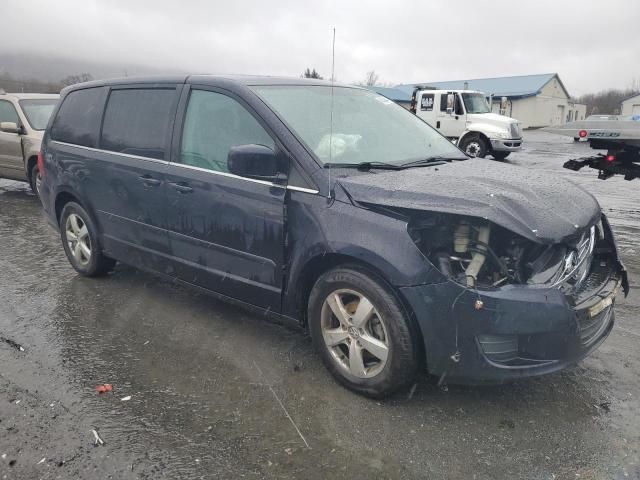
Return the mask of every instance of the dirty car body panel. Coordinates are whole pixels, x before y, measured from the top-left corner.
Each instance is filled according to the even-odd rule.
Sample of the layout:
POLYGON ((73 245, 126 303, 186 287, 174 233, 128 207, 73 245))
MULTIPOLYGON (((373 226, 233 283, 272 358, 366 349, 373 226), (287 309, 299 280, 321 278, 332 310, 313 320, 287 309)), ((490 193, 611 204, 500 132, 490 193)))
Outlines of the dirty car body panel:
MULTIPOLYGON (((315 149, 296 122, 314 121, 313 117, 290 120, 264 88, 327 89, 333 86, 323 81, 261 77, 190 76, 177 79, 129 79, 90 83, 64 90, 61 102, 82 88, 103 88, 113 91, 126 85, 175 84, 177 107, 172 115, 166 154, 159 163, 137 158, 119 174, 106 169, 87 173, 81 165, 109 155, 100 143, 87 149, 65 145, 51 138, 51 123, 43 144, 45 174, 41 194, 49 222, 58 225, 60 195, 73 195, 92 212, 102 211, 119 188, 90 189, 91 175, 101 176, 98 183, 150 175, 159 181, 153 192, 138 186, 134 205, 144 205, 118 235, 112 223, 118 211, 96 214, 107 253, 118 260, 140 266, 305 325, 309 292, 318 276, 335 265, 357 265, 383 281, 418 326, 429 373, 464 382, 500 381, 555 371, 584 357, 603 341, 613 328, 615 293, 629 287, 610 228, 595 198, 571 182, 482 159, 466 160, 457 148, 454 161, 443 160, 405 168, 371 166, 337 165, 334 169, 317 151, 324 149, 323 137, 315 149), (265 130, 277 154, 287 162, 288 176, 282 181, 253 181, 210 168, 179 165, 189 102, 195 91, 215 92, 236 102, 265 130), (119 234, 120 241, 163 261, 133 261, 129 252, 112 246, 119 234), (148 233, 136 238, 131 232, 144 227, 148 233), (153 162, 154 171, 144 171, 153 162)), ((352 148, 362 140, 350 132, 336 139, 339 148, 352 148)), ((367 148, 376 153, 385 147, 376 138, 367 148)), ((370 99, 387 106, 386 100, 366 91, 370 99)), ((336 86, 347 94, 358 87, 336 86)))

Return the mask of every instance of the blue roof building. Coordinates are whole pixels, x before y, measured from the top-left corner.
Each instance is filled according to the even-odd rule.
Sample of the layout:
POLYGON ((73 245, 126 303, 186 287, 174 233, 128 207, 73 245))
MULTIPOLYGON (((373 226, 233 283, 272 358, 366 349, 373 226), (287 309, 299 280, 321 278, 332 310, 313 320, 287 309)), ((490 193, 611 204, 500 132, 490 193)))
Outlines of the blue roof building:
POLYGON ((402 104, 409 104, 411 100, 411 96, 413 91, 413 87, 408 92, 404 89, 373 86, 367 87, 367 88, 397 103, 402 104))
POLYGON ((380 87, 369 87, 374 91, 404 106, 410 103, 411 96, 416 85, 424 85, 441 90, 461 90, 466 89, 484 92, 488 97, 493 96, 492 110, 498 114, 501 97, 507 97, 507 109, 505 114, 519 120, 524 128, 535 128, 562 124, 566 122, 585 119, 586 113, 586 106, 574 102, 557 73, 540 74, 504 77, 467 79, 435 82, 431 81, 400 84, 392 88, 380 87))
MULTIPOLYGON (((472 79, 423 83, 438 89, 449 89, 453 90, 466 89, 481 91, 489 95, 500 96, 505 96, 511 98, 522 98, 534 96, 541 94, 545 87, 549 84, 555 81, 560 87, 566 97, 569 98, 569 94, 556 73, 503 77, 472 79)), ((394 87, 410 94, 413 90, 415 84, 401 84, 394 87)))

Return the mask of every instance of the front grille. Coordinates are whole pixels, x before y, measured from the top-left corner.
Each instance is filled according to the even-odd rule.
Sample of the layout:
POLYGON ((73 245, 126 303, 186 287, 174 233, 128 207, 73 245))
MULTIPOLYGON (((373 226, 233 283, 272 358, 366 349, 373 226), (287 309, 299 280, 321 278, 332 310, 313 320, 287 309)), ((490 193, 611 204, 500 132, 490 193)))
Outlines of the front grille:
POLYGON ((593 317, 586 317, 578 320, 580 333, 581 342, 584 347, 588 346, 598 339, 609 323, 613 312, 613 307, 610 306, 593 317))
POLYGON ((511 133, 512 138, 520 138, 522 135, 522 133, 520 125, 518 122, 510 123, 510 127, 511 133))

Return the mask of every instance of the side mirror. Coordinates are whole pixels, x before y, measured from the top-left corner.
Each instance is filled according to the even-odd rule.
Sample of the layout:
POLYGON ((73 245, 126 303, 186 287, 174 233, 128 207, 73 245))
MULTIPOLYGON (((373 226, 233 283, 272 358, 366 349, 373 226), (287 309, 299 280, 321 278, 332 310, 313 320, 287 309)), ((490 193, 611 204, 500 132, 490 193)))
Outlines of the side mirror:
POLYGON ((454 112, 455 102, 455 94, 451 93, 450 92, 447 96, 447 113, 451 116, 454 112))
POLYGON ((0 131, 7 133, 11 133, 20 134, 22 133, 22 129, 14 122, 0 122, 0 131))
POLYGON ((274 182, 282 181, 285 177, 285 169, 282 167, 281 162, 271 148, 262 145, 252 144, 242 145, 232 147, 229 151, 227 161, 228 170, 232 174, 248 178, 274 182))
POLYGON ((500 106, 500 115, 506 115, 507 105, 508 99, 506 96, 502 96, 504 97, 501 97, 500 106))

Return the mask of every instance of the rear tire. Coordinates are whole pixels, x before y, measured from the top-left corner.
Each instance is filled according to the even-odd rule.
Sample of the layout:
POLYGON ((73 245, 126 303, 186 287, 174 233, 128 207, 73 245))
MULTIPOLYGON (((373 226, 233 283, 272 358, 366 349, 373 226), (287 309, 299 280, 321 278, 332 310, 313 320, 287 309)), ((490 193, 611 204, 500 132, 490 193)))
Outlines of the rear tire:
POLYGON ((488 147, 486 142, 480 135, 474 134, 470 134, 464 138, 462 142, 459 147, 468 155, 472 157, 476 157, 483 158, 486 156, 488 147))
POLYGON ((82 206, 74 202, 69 202, 64 206, 60 219, 60 230, 63 247, 69 261, 74 269, 83 276, 92 277, 104 275, 114 268, 116 262, 102 253, 98 237, 98 231, 91 217, 82 206))
POLYGON ((385 397, 407 385, 414 379, 420 360, 418 343, 420 338, 417 329, 403 307, 385 284, 361 268, 345 266, 328 271, 318 279, 311 292, 308 307, 309 328, 314 346, 319 353, 325 366, 340 383, 352 391, 374 398, 385 397))
POLYGON ((500 161, 504 161, 510 154, 510 152, 498 151, 494 151, 490 154, 495 158, 493 159, 500 161))
POLYGON ((40 191, 39 193, 40 188, 41 178, 39 170, 37 163, 34 163, 30 169, 29 176, 29 180, 30 186, 32 190, 39 198, 40 195, 40 191))

